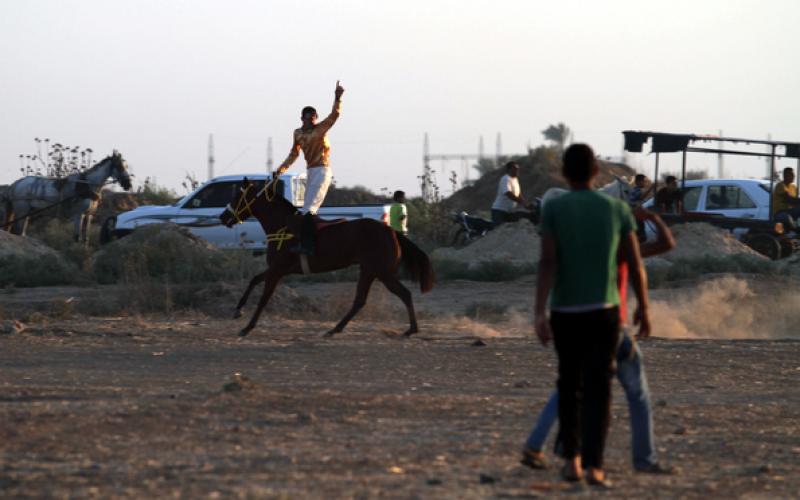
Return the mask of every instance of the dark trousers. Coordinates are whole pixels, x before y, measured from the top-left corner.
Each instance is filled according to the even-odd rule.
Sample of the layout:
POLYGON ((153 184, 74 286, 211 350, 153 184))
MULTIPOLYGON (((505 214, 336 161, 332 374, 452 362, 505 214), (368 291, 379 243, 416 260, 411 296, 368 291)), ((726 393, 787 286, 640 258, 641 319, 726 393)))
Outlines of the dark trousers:
POLYGON ((560 438, 563 446, 563 456, 569 460, 580 453, 583 467, 602 468, 604 447, 610 421, 611 382, 614 372, 614 362, 619 333, 619 311, 617 307, 580 313, 562 313, 553 311, 551 315, 551 325, 559 361, 558 374, 560 438))
POLYGON ((509 222, 515 222, 521 219, 521 217, 525 213, 502 211, 504 210, 491 209, 492 223, 494 228, 504 223, 509 222))

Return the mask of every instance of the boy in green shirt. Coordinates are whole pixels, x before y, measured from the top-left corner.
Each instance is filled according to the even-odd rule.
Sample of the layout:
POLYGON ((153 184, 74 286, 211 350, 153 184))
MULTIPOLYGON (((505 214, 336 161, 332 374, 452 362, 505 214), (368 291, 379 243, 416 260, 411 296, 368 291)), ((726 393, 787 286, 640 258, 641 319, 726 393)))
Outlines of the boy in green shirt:
POLYGON ((646 277, 639 252, 635 221, 628 205, 591 189, 592 180, 599 172, 593 149, 583 144, 574 144, 564 152, 563 173, 570 185, 570 192, 550 202, 545 206, 541 224, 542 248, 537 284, 535 312, 535 330, 544 346, 553 338, 559 359, 558 376, 560 430, 566 463, 562 472, 564 479, 574 481, 581 480, 585 467, 587 480, 591 485, 607 485, 603 468, 603 452, 610 419, 611 378, 614 371, 613 363, 619 336, 619 295, 617 287, 617 252, 619 248, 628 265, 638 304, 634 319, 640 326, 639 337, 647 337, 650 331, 646 277), (550 317, 548 321, 546 308, 550 297, 550 317))
POLYGON ((389 215, 389 224, 392 229, 404 235, 408 234, 407 225, 407 208, 405 204, 405 193, 399 190, 394 193, 393 197, 394 203, 391 203, 389 215))

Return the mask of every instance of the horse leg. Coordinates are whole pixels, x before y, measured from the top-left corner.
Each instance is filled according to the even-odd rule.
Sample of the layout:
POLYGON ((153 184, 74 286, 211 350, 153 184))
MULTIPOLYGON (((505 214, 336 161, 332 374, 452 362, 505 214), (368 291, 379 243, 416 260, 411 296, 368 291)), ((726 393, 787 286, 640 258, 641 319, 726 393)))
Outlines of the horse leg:
POLYGON ((360 273, 355 298, 352 307, 348 312, 336 326, 325 334, 326 338, 342 331, 348 323, 363 306, 365 305, 369 290, 375 278, 374 274, 366 272, 362 267, 360 273))
POLYGON ((283 275, 282 275, 269 269, 265 273, 265 281, 264 290, 258 304, 257 308, 250 321, 239 333, 239 336, 245 337, 255 327, 262 312, 283 275))
POLYGON ((400 298, 405 305, 409 316, 410 326, 408 330, 404 334, 406 337, 418 332, 418 327, 411 293, 400 281, 395 275, 389 275, 391 276, 378 278, 385 285, 388 290, 400 298))
POLYGON ((265 280, 266 276, 269 271, 265 271, 258 274, 252 278, 246 290, 243 295, 240 299, 236 307, 233 317, 235 319, 240 318, 242 315, 241 309, 243 308, 247 301, 251 292, 258 283, 265 280))
POLYGON ((74 218, 73 225, 73 239, 76 243, 80 241, 81 230, 83 223, 83 219, 84 217, 82 213, 78 213, 74 218))
POLYGON ((84 246, 88 247, 89 241, 89 236, 90 228, 93 216, 90 214, 85 214, 83 220, 81 232, 81 240, 84 244, 84 246))
POLYGON ((26 234, 30 218, 31 217, 25 216, 20 222, 18 234, 21 236, 25 236, 26 234))

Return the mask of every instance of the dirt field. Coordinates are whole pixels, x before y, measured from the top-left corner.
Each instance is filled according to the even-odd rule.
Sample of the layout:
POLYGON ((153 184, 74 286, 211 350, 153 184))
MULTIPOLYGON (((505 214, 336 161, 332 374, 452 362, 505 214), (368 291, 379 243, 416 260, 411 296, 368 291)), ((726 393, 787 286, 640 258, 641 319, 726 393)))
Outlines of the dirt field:
MULTIPOLYGON (((24 331, 0 334, 0 497, 113 497, 466 498, 521 498, 554 496, 769 498, 793 498, 800 489, 800 337, 768 340, 650 340, 643 344, 653 397, 659 459, 681 469, 675 476, 650 476, 631 473, 626 403, 616 382, 607 468, 615 489, 606 493, 559 483, 556 469, 535 472, 517 465, 519 449, 554 384, 554 354, 530 338, 525 313, 492 308, 506 300, 524 310, 531 300, 532 281, 510 283, 447 282, 419 301, 422 333, 409 340, 391 335, 405 327, 403 314, 391 297, 377 292, 372 305, 334 340, 320 337, 352 296, 353 284, 311 284, 294 287, 297 293, 311 298, 332 297, 335 311, 294 318, 265 316, 251 336, 241 340, 234 335, 248 317, 236 321, 196 314, 91 318, 68 316, 27 322, 24 331), (463 317, 466 309, 479 311, 477 321, 463 317)), ((106 289, 38 289, 0 296, 6 315, 21 303, 63 300, 65 296, 87 297, 110 292, 106 289)))

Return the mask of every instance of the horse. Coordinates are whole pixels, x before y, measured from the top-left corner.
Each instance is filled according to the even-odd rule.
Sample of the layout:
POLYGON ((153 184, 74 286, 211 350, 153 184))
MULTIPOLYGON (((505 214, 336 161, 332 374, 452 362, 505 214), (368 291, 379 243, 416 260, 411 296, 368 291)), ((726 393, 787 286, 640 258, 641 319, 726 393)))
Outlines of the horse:
POLYGON ((63 178, 55 178, 36 176, 26 176, 11 184, 3 197, 5 208, 4 229, 18 235, 25 235, 29 219, 32 214, 53 206, 59 205, 66 215, 74 221, 74 241, 88 241, 88 235, 91 219, 100 199, 102 188, 110 176, 126 190, 131 190, 131 182, 126 163, 121 154, 115 150, 112 154, 84 172, 75 173, 63 178))
POLYGON ((318 227, 314 256, 301 256, 290 251, 287 241, 296 238, 288 229, 299 212, 297 208, 280 194, 277 181, 268 182, 261 190, 245 178, 240 190, 220 215, 221 223, 230 228, 252 216, 257 218, 268 237, 266 259, 268 267, 266 271, 253 277, 237 306, 234 318, 241 317, 241 310, 254 286, 262 281, 266 282, 256 310, 248 324, 239 332, 239 336, 245 337, 255 327, 264 308, 282 278, 290 274, 327 272, 358 264, 360 268, 354 301, 350 309, 334 328, 325 333, 326 338, 339 333, 365 304, 372 283, 377 279, 404 303, 409 317, 409 328, 402 334, 407 337, 419 331, 411 293, 398 279, 397 272, 400 262, 404 264, 414 280, 419 282, 421 293, 432 290, 434 278, 432 266, 427 254, 407 238, 383 223, 370 219, 358 219, 350 221, 316 221, 318 227))
MULTIPOLYGON (((614 180, 608 184, 598 189, 598 191, 602 192, 612 197, 620 199, 628 203, 633 187, 633 185, 625 178, 613 174, 614 180)), ((568 192, 568 190, 562 188, 554 187, 547 190, 542 197, 540 207, 543 210, 547 202, 560 196, 568 192)))

